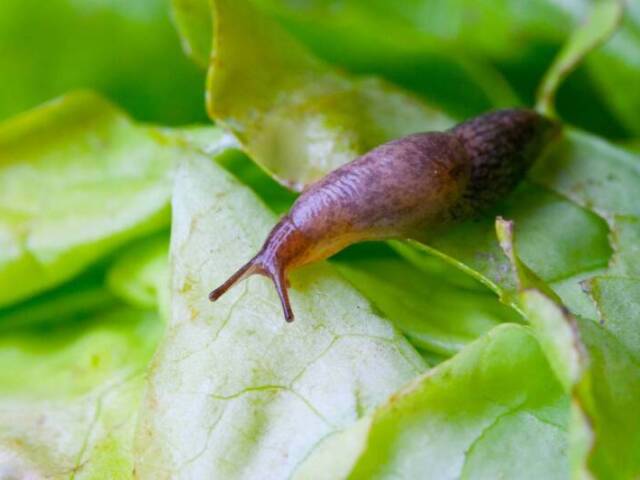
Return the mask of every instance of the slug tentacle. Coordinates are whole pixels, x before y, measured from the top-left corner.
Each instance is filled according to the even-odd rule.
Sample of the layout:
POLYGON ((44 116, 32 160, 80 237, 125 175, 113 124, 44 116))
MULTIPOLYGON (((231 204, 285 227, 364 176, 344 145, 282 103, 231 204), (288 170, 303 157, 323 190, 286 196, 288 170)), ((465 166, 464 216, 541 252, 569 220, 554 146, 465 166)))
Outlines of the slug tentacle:
POLYGON ((256 263, 258 256, 254 257, 239 269, 232 275, 221 285, 209 294, 209 300, 213 302, 219 298, 231 288, 235 284, 249 276, 257 272, 256 263))
POLYGON ((288 282, 286 275, 286 270, 291 267, 304 262, 303 258, 308 244, 306 237, 298 230, 289 217, 285 216, 272 230, 259 253, 250 260, 227 279, 224 283, 209 294, 209 299, 214 302, 219 298, 235 284, 253 274, 259 274, 272 279, 282 305, 285 320, 289 322, 293 321, 294 316, 287 290, 288 282))
POLYGON ((280 270, 275 272, 270 275, 272 280, 273 281, 282 306, 284 315, 285 321, 290 322, 294 321, 294 314, 290 304, 288 293, 288 282, 286 279, 284 271, 280 270))
POLYGON ((512 109, 488 113, 460 124, 445 132, 418 133, 386 143, 334 171, 304 190, 290 210, 271 231, 259 253, 210 294, 209 299, 215 301, 237 282, 255 273, 270 277, 275 286, 287 321, 292 321, 294 317, 288 294, 287 272, 291 269, 326 258, 349 245, 360 241, 396 238, 428 238, 425 233, 433 234, 456 221, 473 217, 491 207, 513 189, 559 129, 558 124, 530 110, 512 109))

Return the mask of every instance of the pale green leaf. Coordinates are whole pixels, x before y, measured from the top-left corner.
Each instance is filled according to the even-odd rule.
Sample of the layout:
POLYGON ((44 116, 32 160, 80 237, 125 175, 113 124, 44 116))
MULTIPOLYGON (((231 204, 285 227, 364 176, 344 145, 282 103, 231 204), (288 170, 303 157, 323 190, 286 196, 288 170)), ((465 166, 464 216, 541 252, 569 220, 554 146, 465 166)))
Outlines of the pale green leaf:
POLYGON ((284 321, 274 288, 266 278, 254 277, 240 284, 213 305, 206 295, 255 252, 275 219, 250 191, 204 157, 186 158, 179 172, 174 194, 171 257, 172 295, 171 320, 152 367, 138 435, 137 473, 140 478, 256 478, 266 474, 274 478, 289 476, 324 437, 349 425, 373 409, 401 385, 426 368, 421 358, 389 323, 372 312, 367 302, 327 265, 318 265, 291 275, 291 298, 297 321, 289 325, 284 321))
POLYGON ((611 235, 612 244, 614 248, 614 254, 610 263, 609 273, 616 275, 628 276, 640 278, 640 218, 637 216, 622 216, 618 215, 613 217, 611 235))
POLYGON ((525 266, 518 257, 514 246, 512 230, 499 225, 498 232, 505 250, 513 262, 521 290, 518 303, 531 323, 554 371, 572 398, 572 410, 570 434, 570 453, 573 475, 576 479, 588 472, 598 478, 634 478, 640 471, 640 422, 627 418, 626 412, 640 409, 640 373, 638 366, 637 330, 640 317, 640 307, 636 300, 640 291, 640 282, 634 279, 599 276, 587 281, 589 292, 596 303, 601 322, 587 319, 576 319, 558 300, 546 287, 532 284, 525 266))
POLYGON ((144 371, 158 340, 161 324, 155 315, 120 307, 110 309, 100 314, 87 315, 81 320, 52 328, 22 330, 4 334, 0 339, 0 478, 41 479, 130 478, 133 466, 133 443, 138 407, 144 387, 144 371))
POLYGON ((208 106, 211 117, 231 130, 251 157, 283 183, 298 190, 332 170, 385 141, 418 131, 443 128, 451 123, 446 117, 430 108, 405 91, 377 79, 352 77, 325 64, 310 54, 275 22, 254 9, 249 1, 215 0, 214 5, 215 20, 214 45, 208 80, 208 106))
POLYGON ((54 286, 72 277, 100 258, 126 242, 166 226, 169 221, 169 203, 175 152, 166 141, 149 129, 137 126, 117 108, 91 93, 74 93, 0 124, 0 306, 12 303, 54 286))
POLYGON ((362 421, 347 431, 326 440, 302 466, 296 479, 343 478, 363 479, 386 478, 419 478, 423 479, 464 478, 550 478, 566 479, 569 471, 566 437, 568 401, 552 372, 536 340, 526 327, 505 325, 497 327, 446 362, 416 379, 407 387, 398 392, 367 421, 362 421), (339 458, 326 466, 318 461, 323 458, 328 460, 327 451, 339 458), (327 468, 331 472, 338 466, 335 477, 323 475, 327 468))
POLYGON ((106 280, 108 286, 116 295, 126 302, 136 307, 156 310, 168 293, 168 247, 169 241, 167 233, 161 233, 143 240, 130 247, 118 256, 108 272, 106 280))
POLYGON ((499 303, 495 295, 486 289, 461 287, 447 282, 448 275, 442 273, 430 274, 396 258, 390 258, 354 260, 336 262, 342 274, 359 290, 388 318, 392 321, 415 346, 443 356, 450 356, 461 350, 465 345, 488 331, 499 323, 507 321, 519 321, 514 311, 499 303))
POLYGON ((555 144, 547 156, 537 163, 530 176, 533 180, 584 207, 595 212, 610 222, 615 215, 640 216, 637 188, 640 183, 640 155, 617 147, 602 139, 579 131, 571 130, 567 132, 566 140, 555 144))
POLYGON ((640 301, 640 278, 609 276, 597 276, 589 282, 589 290, 597 305, 600 323, 621 345, 623 351, 633 357, 636 363, 640 364, 640 301))

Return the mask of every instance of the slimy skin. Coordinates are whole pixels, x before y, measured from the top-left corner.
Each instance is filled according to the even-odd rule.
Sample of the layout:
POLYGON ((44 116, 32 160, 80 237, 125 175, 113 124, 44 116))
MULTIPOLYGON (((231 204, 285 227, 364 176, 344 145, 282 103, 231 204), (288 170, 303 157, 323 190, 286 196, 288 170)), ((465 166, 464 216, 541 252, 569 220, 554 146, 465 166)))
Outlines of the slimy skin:
POLYGON ((260 274, 270 277, 274 283, 281 301, 286 322, 294 319, 287 292, 287 273, 294 268, 324 259, 350 245, 361 241, 397 238, 421 238, 426 231, 439 229, 455 222, 474 217, 508 194, 516 186, 559 128, 557 124, 533 111, 521 109, 495 111, 472 119, 444 132, 417 133, 384 144, 332 172, 305 190, 296 201, 290 210, 271 231, 260 251, 208 297, 214 302, 234 284, 252 274, 260 274))

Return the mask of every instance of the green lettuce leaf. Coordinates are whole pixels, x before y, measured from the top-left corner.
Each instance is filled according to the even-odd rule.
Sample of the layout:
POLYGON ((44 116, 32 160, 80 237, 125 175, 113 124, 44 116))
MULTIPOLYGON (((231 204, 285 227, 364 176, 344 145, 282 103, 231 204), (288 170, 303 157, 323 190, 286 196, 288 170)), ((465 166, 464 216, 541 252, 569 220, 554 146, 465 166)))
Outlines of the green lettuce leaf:
POLYGON ((495 328, 452 358, 418 378, 395 394, 368 419, 357 424, 349 430, 328 438, 300 468, 295 479, 351 478, 355 479, 394 478, 440 479, 445 478, 567 478, 569 471, 566 436, 568 401, 535 338, 527 328, 515 325, 504 325, 495 328))
POLYGON ((604 42, 616 31, 622 18, 624 7, 622 1, 616 0, 597 2, 593 8, 587 21, 573 32, 549 69, 542 81, 539 89, 537 109, 549 115, 554 113, 555 109, 554 102, 557 89, 561 83, 583 60, 590 52, 604 42))
POLYGON ((137 126, 118 109, 94 94, 81 92, 66 96, 0 124, 0 286, 0 306, 5 306, 57 285, 84 270, 87 266, 131 240, 167 226, 169 222, 169 209, 175 152, 169 142, 150 129, 137 126))
MULTIPOLYGON (((434 52, 442 52, 444 56, 462 59, 471 58, 475 65, 495 64, 523 97, 533 103, 538 81, 556 52, 590 15, 593 5, 607 2, 535 0, 524 3, 516 0, 454 0, 450 1, 414 0, 403 2, 350 0, 338 3, 328 0, 302 2, 294 0, 258 0, 275 15, 281 18, 294 33, 325 59, 356 70, 383 74, 392 80, 413 90, 436 95, 433 100, 443 99, 443 92, 433 92, 439 87, 454 94, 460 90, 471 91, 468 87, 462 87, 462 79, 447 76, 447 59, 433 58, 434 52)), ((612 38, 589 56, 580 72, 580 81, 569 82, 560 103, 560 111, 567 114, 571 121, 583 127, 619 136, 640 131, 638 116, 640 93, 637 89, 620 88, 620 85, 634 85, 640 75, 640 8, 636 2, 626 2, 626 12, 620 29, 612 38)), ((464 112, 459 104, 479 106, 478 99, 451 96, 453 112, 464 112)), ((479 112, 466 110, 464 117, 479 112)), ((442 103, 445 109, 452 105, 442 103)))
POLYGON ((133 443, 138 407, 144 387, 144 371, 158 340, 162 324, 154 314, 121 307, 112 307, 101 313, 86 315, 81 320, 49 327, 15 330, 0 337, 0 475, 4 478, 49 478, 53 479, 114 478, 130 478, 133 466, 133 443))
MULTIPOLYGON (((422 15, 421 8, 416 2, 406 2, 395 4, 388 2, 379 2, 375 5, 357 0, 349 0, 337 8, 328 2, 318 1, 305 3, 273 0, 254 0, 277 19, 303 43, 322 59, 357 73, 379 75, 401 86, 417 93, 455 118, 463 118, 486 111, 491 108, 512 106, 522 102, 512 87, 491 63, 475 54, 468 48, 463 48, 448 41, 441 41, 423 30, 419 31, 413 29, 404 21, 397 19, 396 15, 399 10, 405 10, 408 15, 422 15)), ((440 24, 446 23, 447 19, 441 19, 440 24)))
POLYGON ((611 240, 614 250, 614 254, 610 262, 607 272, 613 275, 640 278, 640 219, 636 216, 614 215, 611 219, 611 240))
POLYGON ((275 478, 289 476, 324 437, 349 425, 367 413, 407 381, 425 369, 424 361, 389 323, 372 312, 367 302, 327 265, 317 265, 291 275, 291 300, 298 319, 292 325, 284 322, 274 288, 266 278, 254 277, 242 283, 213 305, 206 296, 258 248, 275 219, 253 194, 204 156, 185 159, 177 176, 174 194, 171 257, 172 296, 171 319, 152 366, 137 437, 136 472, 142 479, 168 475, 174 478, 256 478, 267 474, 275 478))
POLYGON ((194 61, 197 65, 206 70, 208 67, 211 53, 213 34, 212 28, 213 18, 209 0, 172 0, 172 11, 176 26, 179 33, 183 49, 186 55, 194 61))
MULTIPOLYGON (((479 61, 466 54, 465 50, 438 42, 427 41, 419 35, 406 34, 406 29, 396 28, 392 34, 380 35, 377 26, 369 25, 350 15, 352 8, 343 9, 338 18, 332 18, 332 11, 315 11, 320 2, 307 6, 301 16, 288 9, 289 5, 282 5, 266 0, 256 0, 255 4, 266 14, 273 16, 316 54, 328 62, 359 73, 372 73, 377 74, 420 94, 452 115, 462 117, 483 111, 491 107, 512 105, 519 102, 511 88, 498 72, 485 62, 479 61)), ((204 0, 173 0, 173 10, 186 53, 199 65, 205 66, 209 63, 212 34, 208 1, 204 0)))
POLYGON ((303 3, 295 0, 260 0, 302 21, 305 18, 318 20, 324 17, 326 23, 336 30, 345 29, 350 25, 357 30, 367 28, 379 34, 385 32, 399 36, 399 41, 413 41, 423 43, 427 40, 458 44, 467 48, 476 55, 484 55, 496 58, 512 56, 527 41, 534 41, 538 36, 550 40, 564 38, 574 15, 584 13, 589 6, 580 2, 565 4, 544 0, 532 0, 525 5, 509 0, 503 0, 499 3, 489 0, 454 0, 446 2, 437 2, 426 0, 411 0, 404 2, 388 2, 384 0, 346 0, 338 8, 328 0, 315 0, 303 3))
POLYGON ((129 247, 117 257, 107 273, 106 282, 111 291, 126 303, 139 308, 156 310, 160 307, 162 311, 166 311, 164 307, 167 300, 168 288, 168 251, 169 239, 167 233, 161 233, 145 239, 129 247))
POLYGON ((601 93, 602 98, 606 101, 629 131, 637 136, 640 132, 640 121, 637 112, 640 107, 640 90, 620 88, 621 85, 632 85, 640 76, 640 7, 637 2, 626 2, 626 11, 621 27, 612 38, 588 59, 586 65, 590 74, 601 93))
POLYGON ((576 131, 571 131, 564 142, 557 143, 549 154, 535 166, 531 175, 534 180, 575 203, 596 213, 611 224, 615 215, 640 216, 640 208, 636 191, 640 181, 640 156, 636 153, 619 148, 597 137, 576 131))
POLYGON ((451 271, 427 273, 395 257, 384 258, 355 259, 336 263, 341 273, 359 290, 388 318, 397 326, 413 345, 419 348, 441 356, 448 357, 458 352, 468 343, 485 333, 498 324, 507 321, 519 321, 515 311, 499 303, 494 294, 486 289, 462 287, 448 281, 451 271))
POLYGON ((618 218, 626 226, 638 213, 636 189, 640 182, 640 161, 637 155, 614 146, 596 137, 571 129, 567 130, 530 172, 530 182, 523 186, 483 219, 458 226, 431 242, 428 249, 415 243, 409 247, 402 245, 397 248, 419 264, 421 255, 432 254, 434 250, 470 270, 503 296, 516 289, 508 260, 503 254, 493 232, 491 213, 502 215, 516 222, 519 234, 515 241, 521 258, 541 279, 550 284, 572 310, 595 319, 595 310, 583 305, 589 298, 579 287, 579 283, 587 277, 605 271, 614 253, 609 240, 610 231, 623 228, 615 225, 618 218))
POLYGON ((640 409, 640 372, 638 365, 640 350, 634 340, 637 336, 640 306, 637 301, 640 285, 637 279, 599 276, 590 279, 584 284, 597 305, 600 321, 576 318, 559 301, 557 297, 544 286, 518 257, 513 240, 513 223, 498 222, 498 235, 507 255, 513 263, 520 289, 519 304, 530 322, 557 376, 572 399, 572 417, 569 450, 574 478, 582 478, 589 473, 598 478, 635 478, 640 472, 640 422, 635 417, 629 418, 627 413, 640 409))
POLYGON ((218 0, 213 4, 215 23, 214 46, 209 70, 207 99, 210 116, 232 131, 252 158, 284 184, 298 190, 360 154, 385 141, 418 131, 443 128, 451 123, 449 119, 429 107, 410 94, 379 79, 353 77, 323 63, 308 52, 276 23, 253 8, 249 1, 218 0))
POLYGON ((86 317, 88 313, 100 311, 114 306, 117 302, 117 298, 105 285, 105 271, 104 266, 98 265, 59 287, 5 308, 0 309, 0 332, 10 331, 18 327, 39 326, 45 324, 54 324, 68 322, 86 317))

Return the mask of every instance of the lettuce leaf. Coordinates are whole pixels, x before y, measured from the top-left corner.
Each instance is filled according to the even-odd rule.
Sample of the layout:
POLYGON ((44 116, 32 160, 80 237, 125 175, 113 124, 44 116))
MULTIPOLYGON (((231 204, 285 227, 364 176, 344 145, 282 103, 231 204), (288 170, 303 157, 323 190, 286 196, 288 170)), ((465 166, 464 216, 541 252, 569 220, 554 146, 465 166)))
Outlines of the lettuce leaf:
POLYGON ((0 306, 6 306, 55 286, 79 273, 92 263, 129 241, 167 226, 169 222, 169 207, 175 152, 170 143, 148 128, 137 126, 118 109, 92 93, 81 92, 71 94, 0 124, 0 286, 0 306))
MULTIPOLYGON (((254 9, 249 1, 216 0, 213 4, 214 29, 213 46, 209 68, 207 102, 210 116, 233 132, 250 156, 282 183, 296 190, 300 190, 329 171, 377 145, 391 139, 426 129, 440 129, 452 123, 449 119, 399 88, 373 77, 354 77, 324 63, 309 53, 274 21, 254 9)), ((184 3, 176 2, 176 8, 185 7, 184 3)), ((193 28, 203 36, 208 32, 193 28)))
MULTIPOLYGON (((558 2, 551 0, 535 0, 524 3, 516 0, 455 0, 444 2, 421 0, 398 2, 351 0, 338 3, 328 0, 301 2, 293 0, 258 0, 271 12, 281 18, 296 35, 326 59, 352 69, 383 74, 392 80, 417 91, 436 94, 435 98, 452 98, 443 107, 461 113, 464 105, 480 105, 477 99, 467 97, 470 89, 459 73, 457 78, 447 77, 447 59, 432 58, 436 51, 457 59, 471 58, 475 65, 494 64, 510 80, 522 98, 533 100, 538 81, 555 53, 592 13, 593 7, 603 3, 624 3, 626 11, 621 27, 613 37, 588 57, 580 73, 580 81, 573 82, 565 88, 566 97, 561 98, 560 110, 581 127, 620 136, 639 133, 640 124, 637 115, 640 99, 638 89, 619 88, 623 85, 633 85, 640 76, 640 9, 637 2, 601 1, 558 2)), ((478 73, 475 77, 483 87, 491 82, 488 77, 478 73)), ((493 85, 501 84, 499 74, 494 76, 493 85)), ((480 112, 473 109, 466 111, 465 116, 480 112)), ((485 104, 480 111, 491 107, 485 104)))
POLYGON ((566 434, 568 401, 535 338, 527 328, 515 325, 504 325, 495 328, 449 360, 416 379, 395 394, 368 419, 327 440, 300 468, 295 479, 350 478, 356 479, 391 478, 422 478, 427 479, 458 478, 567 478, 569 471, 566 434))
POLYGON ((538 338, 566 392, 571 395, 572 419, 570 434, 569 455, 572 461, 572 470, 575 477, 593 475, 597 478, 635 478, 640 471, 640 421, 627 418, 625 412, 636 411, 640 406, 640 371, 637 367, 639 356, 633 333, 637 331, 639 305, 636 300, 640 287, 636 279, 599 276, 589 279, 584 286, 596 303, 601 322, 588 319, 576 318, 518 257, 513 238, 513 223, 498 222, 498 235, 504 248, 514 267, 520 288, 519 303, 535 330, 538 338))
MULTIPOLYGON (((513 105, 520 102, 509 85, 492 66, 467 54, 465 50, 439 42, 431 42, 402 28, 393 28, 393 34, 389 34, 389 24, 385 25, 387 34, 380 36, 379 25, 371 25, 354 15, 353 3, 342 9, 339 16, 333 18, 332 8, 324 9, 319 1, 306 6, 301 13, 298 5, 285 5, 267 0, 258 0, 253 2, 263 13, 274 17, 317 55, 328 62, 362 74, 376 74, 421 95, 450 114, 461 117, 480 112, 492 107, 513 105)), ((208 2, 204 0, 173 0, 173 9, 185 51, 199 66, 207 66, 210 58, 212 31, 208 2)))
MULTIPOLYGON (((592 321, 603 316, 602 309, 609 305, 609 316, 622 332, 633 332, 633 322, 611 306, 622 300, 618 297, 607 303, 606 292, 601 298, 592 293, 595 304, 583 287, 593 282, 594 287, 609 281, 607 271, 613 258, 612 268, 633 272, 633 239, 637 238, 634 225, 637 215, 638 156, 574 129, 567 128, 530 174, 528 181, 484 218, 462 224, 433 240, 428 247, 417 243, 396 245, 397 249, 420 267, 434 254, 446 259, 484 283, 498 293, 503 301, 523 313, 530 322, 555 375, 566 393, 565 416, 571 406, 569 458, 573 475, 593 474, 598 477, 619 478, 636 474, 636 425, 621 422, 620 412, 635 410, 637 369, 623 339, 592 321), (519 235, 511 244, 512 256, 505 255, 495 235, 493 217, 497 213, 513 218, 518 223, 519 235), (531 292, 522 289, 522 280, 512 273, 524 264, 529 275, 535 279, 531 292), (617 454, 612 440, 617 437, 625 439, 627 446, 617 454), (623 386, 625 374, 630 380, 623 386)), ((297 69, 307 61, 311 71, 317 65, 293 47, 293 56, 303 59, 292 63, 277 60, 265 75, 276 76, 292 72, 292 91, 304 92, 304 82, 296 84, 297 69)), ((282 46, 282 39, 275 35, 261 40, 259 49, 236 40, 244 49, 239 58, 282 46)), ((347 442, 352 453, 367 429, 365 420, 351 430, 338 434, 338 438, 347 442)), ((262 126, 278 119, 279 114, 257 104, 259 109, 267 112, 264 117, 236 117, 239 126, 244 129, 256 119, 262 126)), ((307 157, 297 156, 295 166, 284 165, 280 175, 295 183, 301 170, 309 167, 307 157)), ((229 58, 220 64, 227 67, 233 59, 224 56, 224 34, 216 34, 218 45, 213 58, 229 58)), ((224 10, 225 1, 218 3, 217 22, 222 26, 225 14, 234 18, 232 9, 224 10)), ((399 311, 397 305, 391 306, 380 293, 371 294, 383 309, 399 311)), ((246 99, 229 96, 224 99, 233 108, 244 109, 246 99)), ((213 95, 225 92, 224 85, 212 81, 213 95)), ((332 104, 322 104, 327 116, 339 111, 332 104)), ((635 306, 634 300, 627 300, 628 314, 633 318, 635 306)), ((334 449, 330 445, 318 450, 321 459, 334 449)), ((274 123, 282 135, 292 137, 292 131, 274 123)), ((257 161, 264 163, 264 152, 250 151, 257 161)), ((490 461, 476 466, 478 472, 486 467, 494 476, 490 461)), ((509 430, 494 440, 508 443, 509 430)), ((562 76, 555 79, 547 92, 553 92, 562 76)), ((295 140, 311 146, 306 138, 296 134, 295 140)), ((360 123, 353 119, 352 129, 357 132, 360 123)), ((378 451, 369 455, 374 459, 384 454, 378 451)), ((403 436, 403 429, 397 429, 391 434, 403 436)), ((377 471, 364 469, 364 477, 377 471)), ((268 97, 266 92, 259 96, 261 102, 268 97)), ((417 326, 407 322, 407 331, 417 326)), ((341 469, 350 463, 340 460, 341 469)), ((393 449, 386 460, 395 458, 393 449)), ((465 348, 451 362, 465 354, 465 348)), ((224 73, 232 78, 231 69, 224 73)), ((630 285, 624 291, 634 291, 630 285)), ((587 49, 580 50, 580 58, 587 49)), ((322 111, 317 105, 314 112, 322 111)))
POLYGON ((144 239, 129 247, 119 255, 110 267, 106 278, 106 282, 110 290, 122 300, 131 305, 139 308, 166 311, 165 305, 167 300, 168 288, 168 249, 169 241, 168 234, 164 232, 144 239))
POLYGON ((144 385, 144 370, 154 350, 161 331, 161 323, 154 314, 116 306, 96 314, 88 314, 80 320, 50 327, 15 330, 0 337, 0 475, 4 478, 129 478, 133 465, 133 438, 138 408, 144 385))
POLYGON ((487 332, 500 323, 519 321, 517 314, 511 309, 499 303, 494 294, 486 289, 462 287, 448 282, 449 272, 425 272, 396 257, 385 258, 353 259, 348 261, 336 262, 341 273, 359 290, 388 318, 397 326, 413 345, 423 350, 446 357, 453 355, 459 351, 467 344, 487 332))
POLYGON ((88 313, 95 312, 110 308, 118 303, 115 295, 104 284, 105 271, 103 266, 97 265, 70 281, 52 290, 30 298, 22 302, 0 309, 0 332, 7 332, 17 328, 69 322, 86 317, 88 313))
POLYGON ((327 265, 317 265, 292 275, 291 299, 298 318, 293 324, 285 324, 272 284, 262 277, 252 277, 212 305, 206 295, 257 248, 275 219, 252 193, 205 157, 191 156, 182 162, 174 191, 171 254, 171 319, 152 366, 137 437, 136 472, 142 478, 190 478, 197 477, 252 478, 263 476, 282 477, 290 475, 322 438, 347 426, 370 411, 403 384, 425 369, 425 363, 407 341, 386 321, 370 310, 369 304, 327 265))

